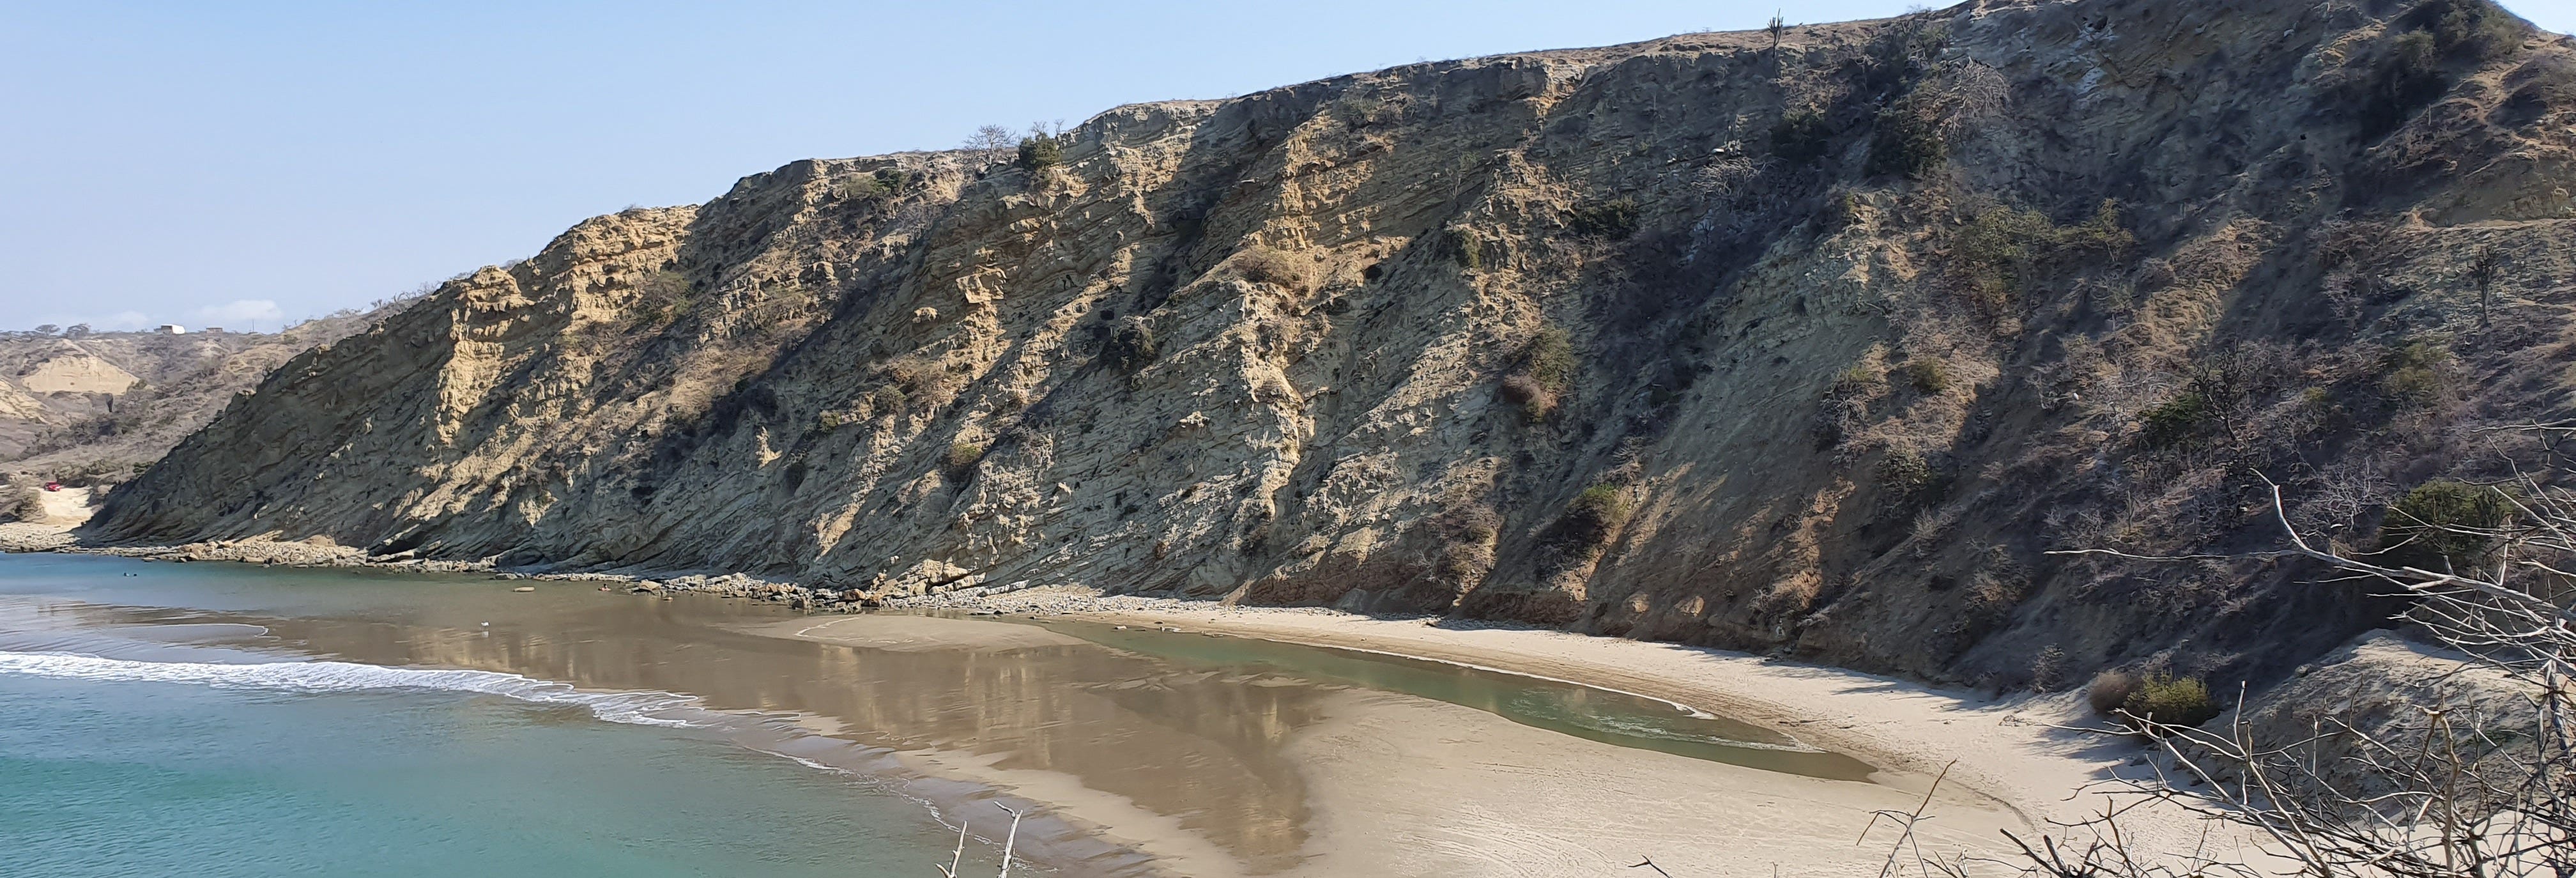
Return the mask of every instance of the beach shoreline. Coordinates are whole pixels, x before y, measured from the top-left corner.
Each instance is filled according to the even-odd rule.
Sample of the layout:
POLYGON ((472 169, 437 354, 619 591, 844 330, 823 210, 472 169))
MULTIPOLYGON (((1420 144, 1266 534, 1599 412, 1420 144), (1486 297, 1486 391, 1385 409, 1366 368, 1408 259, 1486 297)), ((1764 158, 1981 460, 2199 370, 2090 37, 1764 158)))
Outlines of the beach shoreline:
MULTIPOLYGON (((1465 666, 1635 695, 1772 728, 1810 746, 1854 756, 1882 770, 1872 780, 1918 798, 1938 786, 1963 814, 1989 802, 2010 820, 1960 819, 1983 824, 1984 844, 1953 838, 1956 849, 2001 856, 2010 848, 1992 829, 2020 834, 2096 816, 2105 806, 2134 799, 2110 794, 2115 778, 2138 773, 2146 751, 2135 741, 2075 730, 2093 724, 2077 693, 1994 698, 1842 669, 1718 650, 1455 619, 1373 617, 1314 607, 1262 607, 1156 597, 1103 595, 1081 586, 1044 586, 996 594, 933 594, 889 609, 946 610, 1025 621, 1056 618, 1253 638, 1465 666)), ((0 533, 0 546, 161 560, 204 559, 276 563, 447 572, 495 572, 460 562, 378 561, 347 549, 254 541, 174 547, 27 546, 16 534, 0 533)), ((736 574, 663 579, 621 574, 497 574, 500 578, 621 582, 631 590, 694 592, 783 603, 810 610, 851 609, 811 603, 815 590, 736 574)), ((1418 715, 1406 730, 1383 719, 1400 711, 1379 703, 1335 719, 1346 746, 1400 749, 1404 733, 1448 735, 1471 726, 1492 738, 1496 725, 1476 718, 1418 715), (1365 742, 1349 740, 1352 729, 1368 729, 1365 742)), ((1359 777, 1403 776, 1408 765, 1382 758, 1319 784, 1319 808, 1318 851, 1330 852, 1329 828, 1359 809, 1396 807, 1418 822, 1442 816, 1363 794, 1359 777)), ((2203 822, 2173 807, 2131 810, 2124 828, 2160 853, 2182 856, 2206 844, 2203 822)), ((1783 861, 1691 842, 1679 826, 1659 837, 1682 857, 1726 856, 1729 866, 1781 865, 1792 874, 1848 859, 1848 851, 1783 861)), ((1865 797, 1827 796, 1807 817, 1867 815, 1865 797)), ((1104 812, 1086 808, 1106 835, 1169 850, 1178 837, 1157 830, 1163 844, 1117 831, 1104 812)), ((1510 784, 1498 782, 1449 790, 1463 799, 1501 793, 1510 784)), ((975 775, 1010 786, 1008 779, 953 763, 938 774, 975 775)), ((1458 874, 1517 874, 1510 862, 1458 874)), ((1847 847, 1859 826, 1835 828, 1847 847)), ((1376 846, 1381 854, 1404 855, 1400 843, 1376 846)), ((1794 850, 1822 837, 1764 848, 1794 850)))

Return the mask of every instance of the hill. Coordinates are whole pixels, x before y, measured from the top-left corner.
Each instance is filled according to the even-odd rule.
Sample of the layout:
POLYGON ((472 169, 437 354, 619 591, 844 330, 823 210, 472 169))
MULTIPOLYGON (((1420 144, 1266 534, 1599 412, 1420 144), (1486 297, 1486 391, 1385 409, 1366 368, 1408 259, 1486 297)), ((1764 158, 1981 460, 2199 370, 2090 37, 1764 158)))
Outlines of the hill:
POLYGON ((253 390, 268 373, 300 352, 348 335, 397 311, 410 300, 400 298, 368 312, 348 311, 300 323, 277 333, 209 332, 166 334, 155 332, 0 332, 0 473, 22 483, 56 480, 103 488, 131 477, 215 416, 235 395, 253 390))
POLYGON ((2487 3, 1981 1, 1895 19, 1410 65, 1225 99, 1123 106, 1020 148, 801 161, 751 177, 705 205, 627 211, 582 222, 526 262, 476 271, 357 335, 298 355, 107 500, 89 540, 327 539, 387 558, 483 559, 531 570, 749 570, 876 597, 1069 581, 1128 591, 1518 620, 1607 634, 1735 647, 1984 686, 2062 686, 2093 667, 2145 664, 2212 676, 2272 674, 2384 621, 2385 610, 2289 561, 2140 564, 2046 553, 2094 545, 2171 556, 2275 545, 2266 477, 2284 484, 2300 528, 2365 546, 2396 498, 2439 479, 2489 476, 2543 452, 2483 427, 2565 417, 2576 210, 2576 54, 2487 3))

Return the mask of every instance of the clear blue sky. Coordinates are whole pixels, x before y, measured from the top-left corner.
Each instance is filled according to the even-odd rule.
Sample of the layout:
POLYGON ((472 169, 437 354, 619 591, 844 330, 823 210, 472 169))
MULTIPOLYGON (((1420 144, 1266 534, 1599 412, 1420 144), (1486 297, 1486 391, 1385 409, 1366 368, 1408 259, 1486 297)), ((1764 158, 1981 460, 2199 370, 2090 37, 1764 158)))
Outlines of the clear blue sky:
MULTIPOLYGON (((1730 2, 1128 2, 984 3, 22 2, 0 2, 0 329, 87 322, 104 329, 172 322, 258 329, 395 294, 481 265, 528 255, 575 220, 629 206, 703 202, 740 177, 797 159, 955 146, 979 124, 1081 119, 1122 102, 1215 97, 1412 61, 1632 41, 1692 30, 1757 28, 1782 4, 1730 2)), ((1904 11, 1910 0, 1809 0, 1785 11, 1792 23, 1879 17, 1904 11)), ((2555 31, 2576 27, 2576 0, 2514 0, 2506 5, 2555 31)))

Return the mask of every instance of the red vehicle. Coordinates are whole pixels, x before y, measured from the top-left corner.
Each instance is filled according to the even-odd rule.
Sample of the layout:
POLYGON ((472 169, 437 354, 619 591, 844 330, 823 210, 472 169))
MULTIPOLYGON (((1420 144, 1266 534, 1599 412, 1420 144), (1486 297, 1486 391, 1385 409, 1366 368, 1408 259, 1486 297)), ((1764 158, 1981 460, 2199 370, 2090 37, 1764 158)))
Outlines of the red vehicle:
POLYGON ((51 492, 57 492, 61 490, 63 486, 58 482, 49 482, 44 485, 44 490, 51 492))

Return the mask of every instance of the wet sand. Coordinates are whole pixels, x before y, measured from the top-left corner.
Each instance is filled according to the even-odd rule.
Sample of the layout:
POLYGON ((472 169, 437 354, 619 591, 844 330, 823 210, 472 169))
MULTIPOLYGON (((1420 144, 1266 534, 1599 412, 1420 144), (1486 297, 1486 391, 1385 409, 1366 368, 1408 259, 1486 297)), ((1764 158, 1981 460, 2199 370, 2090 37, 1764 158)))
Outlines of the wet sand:
MULTIPOLYGON (((2259 840, 2208 823, 2179 807, 2140 802, 2105 781, 2146 772, 2129 764, 2147 752, 2134 741, 2078 731, 2095 724, 2074 692, 2043 698, 1990 699, 1892 678, 1708 649, 1509 626, 1445 625, 1302 608, 1233 607, 1210 602, 1115 597, 1114 608, 1078 614, 1106 623, 1178 628, 1423 658, 1581 682, 1705 708, 1790 733, 1805 741, 1862 758, 1886 770, 1874 778, 1886 787, 1921 793, 1937 775, 1942 790, 1972 795, 1935 797, 1928 807, 1946 851, 1972 850, 2009 857, 2000 829, 2030 837, 2033 828, 2088 820, 2109 807, 2129 806, 2122 825, 2140 849, 2179 862, 2201 854, 2262 862, 2259 840)), ((1702 779, 1662 794, 1676 802, 1713 788, 1722 800, 1697 806, 1734 818, 1686 821, 1656 832, 1656 814, 1643 814, 1633 835, 1642 846, 1693 852, 1690 860, 1751 875, 1779 865, 1783 874, 1850 874, 1852 843, 1866 817, 1851 822, 1849 809, 1875 797, 1832 791, 1798 804, 1768 805, 1748 819, 1732 791, 1785 795, 1802 785, 1793 780, 1721 783, 1700 771, 1680 775, 1702 779)), ((1592 783, 1564 785, 1581 797, 1627 783, 1654 789, 1669 774, 1628 781, 1615 769, 1591 766, 1592 783)), ((1597 848, 1579 831, 1549 841, 1555 850, 1597 848)), ((1403 801, 1351 806, 1352 812, 1402 810, 1403 801)), ((1557 750, 1548 748, 1547 764, 1563 765, 1557 750)), ((1428 841, 1435 833, 1408 833, 1409 840, 1428 841)), ((1656 852, 1658 863, 1685 861, 1656 852)))

